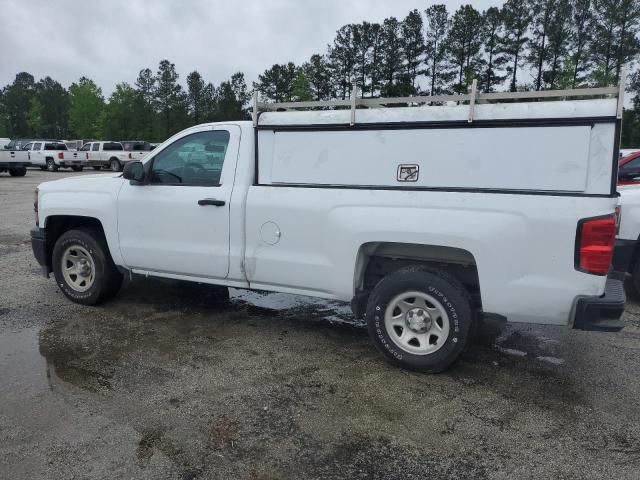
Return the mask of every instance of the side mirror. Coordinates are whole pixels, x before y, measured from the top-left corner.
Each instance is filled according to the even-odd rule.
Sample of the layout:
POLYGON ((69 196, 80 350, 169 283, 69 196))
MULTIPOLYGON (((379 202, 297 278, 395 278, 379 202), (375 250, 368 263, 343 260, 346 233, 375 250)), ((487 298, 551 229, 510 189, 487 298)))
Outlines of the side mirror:
POLYGON ((132 182, 132 184, 143 184, 145 175, 143 163, 139 161, 134 161, 125 164, 123 172, 123 178, 132 182))

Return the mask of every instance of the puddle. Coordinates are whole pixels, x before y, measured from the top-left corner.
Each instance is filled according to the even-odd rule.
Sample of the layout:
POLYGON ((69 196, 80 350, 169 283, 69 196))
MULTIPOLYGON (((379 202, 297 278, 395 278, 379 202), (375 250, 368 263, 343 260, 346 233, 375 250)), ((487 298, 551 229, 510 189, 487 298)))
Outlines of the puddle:
POLYGON ((36 395, 49 389, 47 360, 39 354, 39 328, 31 328, 14 332, 0 333, 0 377, 5 386, 11 385, 10 389, 5 387, 1 395, 5 398, 12 397, 16 398, 36 395))

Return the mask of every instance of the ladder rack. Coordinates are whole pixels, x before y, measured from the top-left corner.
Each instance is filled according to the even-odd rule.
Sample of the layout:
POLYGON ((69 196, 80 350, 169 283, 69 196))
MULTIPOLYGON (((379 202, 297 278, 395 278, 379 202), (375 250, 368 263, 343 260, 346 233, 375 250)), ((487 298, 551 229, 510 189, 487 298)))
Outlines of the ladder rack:
POLYGON ((366 98, 358 97, 358 88, 354 87, 350 98, 342 100, 330 100, 274 103, 270 102, 260 102, 256 91, 253 97, 251 112, 254 126, 258 125, 259 113, 265 111, 274 111, 316 108, 325 108, 348 107, 351 113, 350 125, 354 126, 357 107, 374 108, 383 108, 387 106, 398 107, 406 103, 408 107, 445 102, 469 103, 469 114, 468 121, 473 123, 474 117, 475 105, 483 103, 499 101, 582 97, 610 97, 617 98, 617 118, 621 120, 624 106, 624 96, 627 73, 624 68, 621 73, 619 85, 615 87, 581 88, 577 89, 510 92, 502 92, 482 93, 477 90, 477 79, 473 81, 468 94, 452 94, 429 96, 418 96, 379 98, 366 98))

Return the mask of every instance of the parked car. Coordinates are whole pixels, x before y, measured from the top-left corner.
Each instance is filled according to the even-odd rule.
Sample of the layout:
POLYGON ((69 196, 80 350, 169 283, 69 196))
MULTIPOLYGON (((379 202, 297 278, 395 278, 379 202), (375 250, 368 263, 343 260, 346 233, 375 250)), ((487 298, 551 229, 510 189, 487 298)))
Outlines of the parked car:
POLYGON ((69 150, 64 142, 60 141, 35 140, 25 145, 21 153, 22 156, 27 155, 27 161, 33 166, 40 167, 41 170, 56 171, 60 168, 70 168, 75 171, 82 171, 87 162, 78 152, 69 150))
MULTIPOLYGON (((208 284, 291 293, 351 302, 355 316, 365 317, 373 343, 391 361, 406 368, 430 372, 443 371, 459 357, 470 337, 471 325, 483 314, 518 322, 561 325, 586 330, 620 331, 625 299, 620 279, 609 278, 617 220, 614 157, 618 105, 616 99, 516 103, 522 93, 500 94, 508 103, 486 103, 494 94, 459 97, 471 105, 375 109, 398 100, 370 99, 353 101, 351 110, 264 112, 250 120, 199 125, 176 134, 142 160, 127 163, 123 174, 71 178, 40 184, 36 194, 37 225, 31 232, 33 251, 46 276, 53 271, 59 289, 76 304, 94 305, 113 297, 121 286, 123 273, 176 279, 208 284), (371 108, 355 109, 359 101, 371 108)), ((570 97, 573 91, 561 91, 557 96, 570 97)), ((274 108, 271 104, 257 104, 260 109, 274 108)))
POLYGON ((624 157, 625 157, 634 153, 640 153, 640 148, 634 148, 630 149, 620 149, 620 150, 619 154, 621 159, 624 157))
POLYGON ((635 290, 640 296, 640 184, 627 184, 619 187, 620 199, 620 215, 619 226, 615 245, 613 261, 614 270, 624 273, 628 275, 635 290))
POLYGON ((620 158, 618 170, 618 184, 621 185, 640 184, 640 151, 629 154, 621 159, 620 158))
POLYGON ((149 142, 143 141, 121 141, 125 151, 127 151, 130 160, 142 160, 149 152, 153 150, 152 146, 149 142))
POLYGON ((129 154, 125 151, 123 146, 120 142, 108 141, 87 142, 79 151, 84 154, 88 165, 95 170, 99 170, 105 167, 109 168, 113 171, 121 171, 125 163, 131 161, 129 154))

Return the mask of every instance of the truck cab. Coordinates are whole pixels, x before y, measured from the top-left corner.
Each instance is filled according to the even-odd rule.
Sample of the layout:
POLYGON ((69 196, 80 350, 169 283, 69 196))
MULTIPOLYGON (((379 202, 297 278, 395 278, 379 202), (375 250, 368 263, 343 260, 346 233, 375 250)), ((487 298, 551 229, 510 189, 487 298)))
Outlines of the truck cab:
POLYGON ((128 152, 126 152, 123 146, 120 142, 110 141, 93 141, 83 145, 79 152, 81 156, 84 155, 87 164, 95 170, 100 170, 106 167, 115 172, 122 171, 124 164, 133 159, 128 152))

